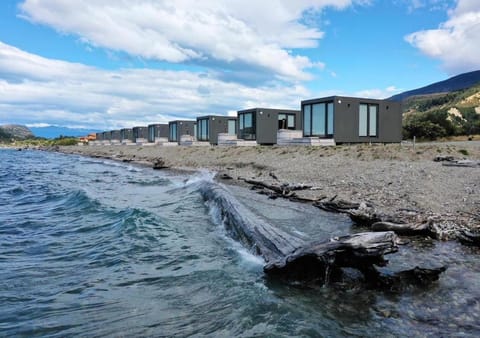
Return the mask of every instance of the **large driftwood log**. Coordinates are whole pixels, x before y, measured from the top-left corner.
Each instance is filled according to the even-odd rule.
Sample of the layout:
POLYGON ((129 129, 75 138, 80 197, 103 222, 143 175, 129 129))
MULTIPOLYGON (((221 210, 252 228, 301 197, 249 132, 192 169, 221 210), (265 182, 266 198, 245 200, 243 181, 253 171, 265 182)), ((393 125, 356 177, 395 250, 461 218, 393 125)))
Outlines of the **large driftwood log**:
POLYGON ((417 283, 421 275, 429 275, 432 281, 437 279, 443 269, 422 269, 418 268, 383 277, 374 266, 383 266, 388 264, 383 255, 398 251, 397 242, 398 238, 394 232, 370 232, 350 235, 332 239, 332 241, 308 243, 293 234, 287 233, 273 226, 253 213, 233 197, 226 188, 221 185, 210 182, 203 182, 198 189, 206 202, 214 205, 219 212, 224 225, 233 238, 237 239, 254 253, 262 256, 266 263, 264 267, 265 273, 271 276, 280 276, 289 280, 313 282, 317 284, 323 284, 333 281, 342 274, 342 268, 353 268, 359 270, 363 275, 368 285, 391 288, 398 283, 417 283), (400 278, 401 274, 414 277, 410 278, 400 278))
POLYGON ((466 245, 475 246, 476 246, 480 247, 480 232, 478 231, 474 231, 462 230, 457 236, 460 242, 466 245))

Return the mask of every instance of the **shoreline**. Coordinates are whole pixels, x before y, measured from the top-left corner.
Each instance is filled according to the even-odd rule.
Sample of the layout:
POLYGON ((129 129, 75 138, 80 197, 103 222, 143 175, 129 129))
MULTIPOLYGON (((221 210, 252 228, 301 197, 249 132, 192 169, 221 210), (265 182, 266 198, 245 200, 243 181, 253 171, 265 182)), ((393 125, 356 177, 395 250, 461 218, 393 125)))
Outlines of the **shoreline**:
POLYGON ((480 228, 480 168, 448 167, 432 160, 438 156, 452 156, 459 159, 467 157, 472 160, 480 161, 480 141, 468 142, 458 142, 417 144, 415 149, 410 145, 356 145, 329 147, 188 147, 134 146, 68 146, 55 149, 60 152, 134 163, 151 167, 159 163, 170 170, 190 173, 203 169, 217 172, 216 178, 223 183, 251 187, 243 179, 260 181, 269 185, 292 184, 313 186, 313 189, 296 191, 295 195, 302 199, 313 200, 335 200, 371 205, 374 213, 390 217, 402 215, 410 222, 434 225, 440 239, 453 239, 461 230, 475 230, 480 228))

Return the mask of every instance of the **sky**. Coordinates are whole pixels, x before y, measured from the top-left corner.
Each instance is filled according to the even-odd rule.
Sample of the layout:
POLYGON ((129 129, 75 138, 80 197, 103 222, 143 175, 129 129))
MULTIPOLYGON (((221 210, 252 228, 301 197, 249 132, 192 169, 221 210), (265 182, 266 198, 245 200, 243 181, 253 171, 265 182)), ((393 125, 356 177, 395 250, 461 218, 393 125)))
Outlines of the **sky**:
POLYGON ((466 72, 480 69, 480 0, 262 0, 114 0, 86 0, 78 1, 56 0, 0 0, 0 124, 16 123, 34 127, 55 125, 64 127, 107 130, 166 122, 177 119, 192 119, 204 115, 233 115, 238 110, 255 107, 269 107, 299 109, 301 100, 334 95, 385 98, 466 72))

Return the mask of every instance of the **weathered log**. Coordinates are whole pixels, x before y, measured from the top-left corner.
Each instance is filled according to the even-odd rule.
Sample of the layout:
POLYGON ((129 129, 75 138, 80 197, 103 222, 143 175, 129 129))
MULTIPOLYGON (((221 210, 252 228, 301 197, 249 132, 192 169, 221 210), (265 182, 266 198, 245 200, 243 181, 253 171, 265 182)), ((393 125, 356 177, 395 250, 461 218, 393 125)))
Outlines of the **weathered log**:
POLYGON ((480 247, 480 232, 469 231, 467 230, 463 230, 458 233, 457 237, 459 241, 463 244, 472 246, 476 246, 480 247))
POLYGON ((447 162, 442 163, 443 166, 456 167, 465 167, 476 168, 480 168, 480 161, 464 160, 459 160, 455 161, 447 162))
POLYGON ((455 158, 452 156, 436 156, 434 159, 435 162, 448 162, 455 161, 455 158))
POLYGON ((165 162, 162 158, 158 158, 153 161, 153 166, 151 167, 155 170, 165 169, 169 167, 167 166, 166 166, 165 162))
POLYGON ((394 231, 397 235, 412 236, 418 235, 425 236, 434 236, 433 232, 428 223, 418 223, 414 224, 410 223, 410 224, 407 223, 403 224, 384 221, 379 221, 371 225, 371 231, 394 231))
MULTIPOLYGON (((269 275, 297 281, 320 284, 324 284, 335 280, 342 272, 342 268, 353 268, 361 271, 368 285, 374 285, 391 287, 397 281, 401 283, 405 282, 406 278, 394 280, 391 275, 385 278, 374 266, 384 266, 388 263, 383 256, 397 251, 398 236, 393 232, 369 232, 349 235, 333 239, 329 241, 308 243, 293 234, 287 233, 273 226, 253 213, 239 202, 221 185, 210 182, 203 182, 198 189, 207 203, 215 205, 223 224, 231 236, 241 242, 252 252, 261 256, 265 261, 264 272, 269 275)), ((438 276, 437 270, 425 269, 424 271, 438 276)))
POLYGON ((386 265, 383 255, 398 251, 397 238, 393 232, 379 232, 377 233, 370 232, 355 234, 334 239, 328 242, 313 243, 298 249, 286 256, 278 260, 268 263, 264 268, 265 272, 272 275, 280 275, 289 279, 294 279, 315 280, 323 284, 328 278, 328 273, 334 269, 344 267, 349 267, 356 268, 371 277, 373 271, 375 270, 373 265, 382 266, 386 265))

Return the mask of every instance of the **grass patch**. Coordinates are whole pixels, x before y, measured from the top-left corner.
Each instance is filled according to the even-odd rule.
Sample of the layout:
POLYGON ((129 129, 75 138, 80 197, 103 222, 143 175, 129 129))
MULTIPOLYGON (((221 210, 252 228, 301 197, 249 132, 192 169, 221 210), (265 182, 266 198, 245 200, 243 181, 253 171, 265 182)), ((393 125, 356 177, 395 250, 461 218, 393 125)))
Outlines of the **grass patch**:
POLYGON ((465 156, 468 156, 469 154, 469 152, 465 149, 461 149, 459 150, 457 151, 465 156))

